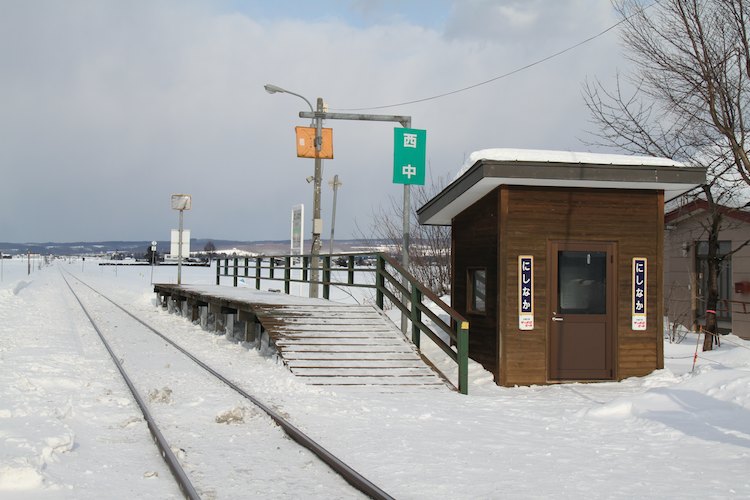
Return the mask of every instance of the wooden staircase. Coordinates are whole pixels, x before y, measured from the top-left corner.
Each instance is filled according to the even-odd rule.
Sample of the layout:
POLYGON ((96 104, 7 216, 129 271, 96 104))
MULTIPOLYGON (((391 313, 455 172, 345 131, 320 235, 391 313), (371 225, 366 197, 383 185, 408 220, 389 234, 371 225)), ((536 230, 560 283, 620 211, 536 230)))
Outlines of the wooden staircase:
POLYGON ((423 358, 395 325, 377 309, 371 306, 351 305, 331 303, 321 303, 301 305, 275 304, 256 304, 253 309, 258 319, 276 346, 280 357, 293 373, 311 385, 362 386, 379 386, 390 390, 408 387, 434 389, 445 389, 450 386, 427 361, 423 358))

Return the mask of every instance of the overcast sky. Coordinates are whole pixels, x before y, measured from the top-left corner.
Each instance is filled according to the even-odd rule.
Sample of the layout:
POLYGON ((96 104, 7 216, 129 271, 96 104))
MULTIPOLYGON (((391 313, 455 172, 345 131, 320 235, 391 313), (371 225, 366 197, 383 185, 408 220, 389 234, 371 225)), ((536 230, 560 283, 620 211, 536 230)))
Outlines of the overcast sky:
MULTIPOLYGON (((307 215, 312 214, 312 187, 304 179, 313 173, 313 160, 296 158, 294 126, 310 124, 297 115, 308 106, 294 95, 265 93, 263 85, 270 82, 309 98, 323 97, 331 112, 388 105, 448 92, 497 77, 587 38, 619 21, 607 0, 393 0, 261 1, 241 0, 75 1, 0 0, 0 242, 21 242, 167 239, 179 216, 169 208, 171 193, 190 193, 194 208, 185 214, 185 225, 196 238, 255 240, 288 238, 291 206, 304 202, 307 215)), ((588 116, 581 94, 581 82, 595 77, 607 82, 626 67, 615 29, 602 37, 541 65, 469 91, 422 103, 360 112, 412 115, 413 128, 427 129, 428 177, 453 177, 471 151, 496 147, 584 150, 588 116)), ((325 125, 334 129, 334 160, 324 161, 323 214, 325 239, 329 235, 332 194, 328 181, 337 173, 343 183, 338 195, 336 237, 358 237, 357 227, 368 228, 373 211, 391 196, 401 199, 402 187, 392 184, 393 124, 329 121, 325 125)))

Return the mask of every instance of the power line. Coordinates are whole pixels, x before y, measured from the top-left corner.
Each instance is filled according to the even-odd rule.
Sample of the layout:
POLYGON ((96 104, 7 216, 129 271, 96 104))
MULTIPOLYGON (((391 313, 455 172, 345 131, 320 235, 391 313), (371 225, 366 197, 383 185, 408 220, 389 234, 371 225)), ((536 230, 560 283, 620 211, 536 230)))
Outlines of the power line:
POLYGON ((420 103, 441 98, 460 93, 503 79, 541 64, 575 49, 600 37, 611 31, 629 20, 636 15, 643 12, 662 0, 654 0, 653 2, 600 32, 590 37, 557 52, 506 73, 481 82, 458 89, 428 97, 392 104, 368 107, 354 108, 339 108, 334 111, 359 111, 384 109, 420 103))

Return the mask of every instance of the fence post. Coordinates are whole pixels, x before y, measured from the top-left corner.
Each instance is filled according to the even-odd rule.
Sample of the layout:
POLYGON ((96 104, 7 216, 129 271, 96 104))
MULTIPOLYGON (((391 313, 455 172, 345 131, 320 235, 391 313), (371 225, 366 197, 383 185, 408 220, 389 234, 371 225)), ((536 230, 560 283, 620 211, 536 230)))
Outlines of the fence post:
POLYGON ((237 288, 238 282, 238 271, 239 259, 236 257, 234 257, 233 262, 233 268, 234 266, 233 273, 233 286, 237 288))
POLYGON ((329 299, 330 293, 331 269, 331 256, 327 255, 323 257, 323 298, 327 300, 329 299))
POLYGON ((275 276, 275 258, 273 257, 269 257, 269 277, 272 281, 273 280, 275 276))
POLYGON ((303 256, 302 259, 302 281, 304 282, 308 282, 308 270, 310 262, 310 260, 309 256, 303 256))
POLYGON ((457 345, 458 377, 459 392, 463 394, 468 394, 468 362, 469 340, 469 322, 465 321, 461 321, 458 325, 457 345))
POLYGON ((411 297, 411 304, 410 317, 412 325, 412 342, 419 350, 420 346, 421 334, 418 324, 421 320, 421 312, 418 306, 421 305, 422 299, 422 293, 415 284, 412 284, 411 297))
POLYGON ((224 265, 224 274, 225 276, 229 276, 229 258, 228 256, 225 260, 224 265))
POLYGON ((217 259, 216 262, 216 285, 220 285, 220 273, 221 263, 220 259, 217 259))
POLYGON ((246 257, 244 259, 244 277, 249 277, 249 259, 250 258, 246 257))
POLYGON ((262 258, 258 257, 259 258, 256 258, 255 281, 255 288, 260 291, 261 285, 261 274, 262 258))
POLYGON ((290 293, 291 267, 291 257, 286 255, 285 260, 285 270, 284 274, 285 286, 285 292, 288 296, 290 293))
POLYGON ((348 272, 348 284, 353 285, 354 283, 354 269, 355 259, 354 255, 350 255, 348 258, 348 264, 347 262, 348 272))
POLYGON ((385 261, 382 255, 377 255, 376 264, 376 306, 382 310, 384 309, 384 295, 383 291, 385 288, 385 279, 384 275, 385 269, 385 261))

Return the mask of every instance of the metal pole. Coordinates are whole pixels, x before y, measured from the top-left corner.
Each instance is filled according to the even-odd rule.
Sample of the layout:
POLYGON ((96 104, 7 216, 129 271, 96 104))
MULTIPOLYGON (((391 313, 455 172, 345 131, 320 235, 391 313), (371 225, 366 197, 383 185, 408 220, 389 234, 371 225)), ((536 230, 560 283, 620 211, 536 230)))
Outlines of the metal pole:
MULTIPOLYGON (((409 258, 410 236, 410 184, 404 184, 402 226, 403 226, 402 237, 402 265, 405 271, 409 271, 409 258)), ((408 315, 402 311, 401 320, 401 329, 405 336, 408 330, 408 315)), ((411 128, 411 117, 406 117, 407 119, 402 122, 403 128, 411 128)), ((410 292, 410 287, 408 281, 404 277, 404 287, 410 292)), ((406 301, 407 295, 404 294, 403 300, 406 301)), ((416 307, 416 304, 411 304, 412 309, 416 307)), ((409 292, 409 298, 411 295, 409 292)))
POLYGON ((179 210, 179 226, 178 233, 179 231, 178 242, 178 265, 177 284, 180 285, 181 283, 181 277, 182 255, 183 233, 183 214, 184 210, 179 210))
POLYGON ((155 259, 156 249, 156 241, 152 241, 152 244, 150 248, 151 250, 151 284, 153 284, 153 276, 155 259))
POLYGON ((30 275, 31 271, 31 267, 30 252, 31 251, 27 250, 27 275, 30 275))
MULTIPOLYGON (((403 227, 402 234, 402 266, 408 272, 409 260, 410 207, 410 184, 404 184, 403 205, 403 216, 402 223, 403 227)), ((402 311, 401 320, 401 329, 404 334, 406 334, 408 329, 408 317, 406 313, 402 311)), ((409 282, 404 278, 404 286, 409 289, 409 282)), ((412 303, 410 308, 414 309, 416 305, 412 303)), ((403 299, 405 303, 407 296, 405 293, 403 299)))
MULTIPOLYGON (((321 245, 322 220, 321 217, 321 195, 322 161, 320 157, 320 153, 322 148, 322 118, 318 115, 315 119, 315 146, 316 150, 314 178, 313 222, 311 257, 312 262, 311 267, 310 297, 315 298, 319 297, 319 286, 318 286, 320 262, 318 257, 320 253, 321 245)), ((317 97, 317 111, 323 113, 323 98, 317 97)))
POLYGON ((333 254, 334 238, 334 233, 336 214, 337 197, 337 193, 338 187, 342 185, 339 181, 339 177, 337 173, 330 184, 333 189, 332 221, 331 224, 331 232, 329 244, 329 254, 333 254))

